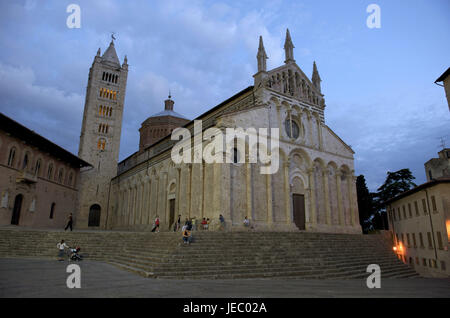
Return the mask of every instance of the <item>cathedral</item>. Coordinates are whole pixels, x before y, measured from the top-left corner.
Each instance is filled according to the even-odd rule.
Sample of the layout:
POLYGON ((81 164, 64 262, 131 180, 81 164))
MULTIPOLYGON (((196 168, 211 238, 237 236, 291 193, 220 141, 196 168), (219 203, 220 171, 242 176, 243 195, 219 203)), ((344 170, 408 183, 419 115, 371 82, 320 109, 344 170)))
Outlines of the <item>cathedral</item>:
MULTIPOLYGON (((118 163, 121 130, 128 71, 127 57, 120 63, 112 41, 102 56, 99 49, 90 67, 78 156, 90 165, 80 168, 79 187, 75 223, 77 228, 93 228, 122 230, 150 230, 156 217, 160 218, 161 230, 170 231, 180 214, 183 222, 186 218, 210 218, 210 230, 219 229, 219 215, 224 217, 227 231, 237 231, 243 228, 243 221, 246 216, 255 231, 307 231, 345 233, 361 233, 358 215, 355 183, 353 150, 326 125, 324 113, 326 105, 321 89, 321 79, 315 62, 311 78, 305 75, 294 59, 294 46, 288 29, 284 45, 285 55, 284 65, 267 71, 266 62, 267 56, 261 36, 257 53, 257 72, 254 76, 254 84, 237 93, 191 121, 174 110, 175 102, 169 94, 162 111, 147 118, 138 129, 140 134, 139 150, 118 163), (220 155, 234 157, 231 163, 182 162, 175 164, 170 154, 177 141, 172 139, 172 132, 179 127, 189 130, 194 139, 194 126, 196 121, 201 121, 203 131, 213 127, 225 133, 227 128, 268 128, 278 128, 279 134, 279 167, 274 174, 260 174, 261 162, 250 162, 248 158, 250 151, 247 137, 240 140, 245 147, 234 147, 236 140, 230 145, 226 145, 220 155)), ((202 146, 207 147, 210 140, 202 139, 202 146)))

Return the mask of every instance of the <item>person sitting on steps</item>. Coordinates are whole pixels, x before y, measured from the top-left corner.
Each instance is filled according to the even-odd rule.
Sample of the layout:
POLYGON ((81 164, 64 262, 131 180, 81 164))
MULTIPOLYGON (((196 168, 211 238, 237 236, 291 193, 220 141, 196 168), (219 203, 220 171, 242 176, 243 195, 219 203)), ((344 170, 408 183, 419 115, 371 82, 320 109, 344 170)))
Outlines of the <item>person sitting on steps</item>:
POLYGON ((192 238, 191 236, 191 232, 187 229, 186 228, 183 232, 183 240, 184 244, 190 244, 192 238))

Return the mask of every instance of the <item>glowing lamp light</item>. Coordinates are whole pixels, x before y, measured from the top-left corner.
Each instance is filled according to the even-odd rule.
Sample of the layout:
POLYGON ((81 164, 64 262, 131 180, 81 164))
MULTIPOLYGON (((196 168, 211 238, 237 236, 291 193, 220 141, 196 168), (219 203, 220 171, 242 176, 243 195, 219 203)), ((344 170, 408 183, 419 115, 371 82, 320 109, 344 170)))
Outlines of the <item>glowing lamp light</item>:
POLYGON ((450 220, 447 220, 446 222, 446 226, 448 239, 450 242, 450 220))
POLYGON ((394 253, 395 252, 397 251, 397 247, 395 245, 393 248, 394 253))

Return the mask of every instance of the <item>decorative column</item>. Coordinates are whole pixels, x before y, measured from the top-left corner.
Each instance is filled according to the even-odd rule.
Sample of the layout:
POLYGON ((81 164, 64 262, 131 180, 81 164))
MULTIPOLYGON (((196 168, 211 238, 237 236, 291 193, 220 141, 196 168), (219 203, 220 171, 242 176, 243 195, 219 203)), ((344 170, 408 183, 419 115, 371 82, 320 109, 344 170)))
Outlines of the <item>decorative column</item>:
POLYGON ((269 226, 273 224, 273 214, 272 195, 272 187, 271 183, 272 175, 270 174, 266 174, 266 183, 267 203, 267 221, 269 226))
POLYGON ((160 189, 159 175, 156 175, 155 178, 156 185, 155 196, 155 215, 153 217, 153 219, 157 218, 156 217, 157 214, 158 216, 159 206, 159 187, 160 189))
POLYGON ((311 204, 310 208, 311 212, 310 223, 312 223, 314 227, 317 224, 316 209, 315 186, 314 175, 314 168, 312 168, 308 170, 309 181, 310 187, 310 192, 311 204))
POLYGON ((322 175, 324 186, 325 210, 326 208, 326 221, 329 226, 331 223, 331 211, 329 194, 329 190, 328 173, 329 173, 327 168, 325 168, 325 169, 322 173, 322 175))
POLYGON ((318 142, 319 150, 323 150, 322 132, 320 118, 318 113, 315 113, 314 116, 316 120, 317 126, 318 138, 318 142))
POLYGON ((252 180, 251 169, 251 165, 249 161, 249 155, 247 152, 246 157, 246 162, 245 160, 246 169, 246 195, 247 207, 246 212, 247 216, 250 221, 253 219, 252 212, 252 186, 251 182, 252 180))
POLYGON ((291 211, 290 189, 289 171, 290 163, 290 158, 286 158, 288 159, 284 162, 284 177, 285 181, 284 185, 285 191, 285 202, 286 224, 290 225, 292 224, 291 211))
POLYGON ((179 166, 176 167, 177 175, 177 187, 176 201, 175 212, 176 210, 175 220, 178 220, 178 215, 180 215, 180 208, 181 190, 181 185, 182 187, 181 180, 181 167, 179 166))
POLYGON ((151 208, 152 200, 151 202, 152 188, 152 180, 150 176, 148 178, 148 183, 147 202, 146 206, 147 212, 147 220, 146 224, 152 224, 151 219, 151 208))
POLYGON ((191 206, 192 180, 192 163, 188 163, 186 164, 187 168, 187 179, 188 177, 187 186, 187 196, 186 194, 187 203, 186 208, 187 206, 187 217, 190 218, 191 216, 191 206))
POLYGON ((313 147, 314 147, 313 133, 312 116, 308 111, 307 116, 307 117, 309 125, 309 136, 310 146, 313 147))
POLYGON ((345 224, 345 222, 343 214, 342 192, 341 187, 341 178, 342 174, 339 170, 338 172, 337 170, 336 175, 337 192, 338 202, 339 224, 342 226, 346 225, 345 224))

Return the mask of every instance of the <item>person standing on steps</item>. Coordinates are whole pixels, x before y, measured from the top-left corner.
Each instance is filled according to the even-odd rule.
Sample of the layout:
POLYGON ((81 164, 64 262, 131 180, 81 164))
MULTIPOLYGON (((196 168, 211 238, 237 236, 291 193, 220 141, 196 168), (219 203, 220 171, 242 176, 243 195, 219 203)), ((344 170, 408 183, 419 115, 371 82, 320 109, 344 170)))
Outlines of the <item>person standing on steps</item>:
POLYGON ((155 232, 156 230, 157 234, 159 232, 159 228, 160 224, 159 216, 157 215, 155 219, 154 226, 151 232, 155 232))
POLYGON ((64 256, 66 247, 67 249, 69 248, 63 239, 61 242, 57 244, 58 252, 58 261, 64 261, 64 256))
POLYGON ((201 221, 202 229, 203 230, 207 230, 207 223, 206 218, 203 218, 202 223, 201 221))
POLYGON ((174 231, 175 231, 175 232, 179 230, 181 226, 181 215, 179 215, 176 223, 174 231))
POLYGON ((72 213, 70 213, 67 220, 68 220, 67 224, 64 230, 66 231, 70 226, 70 231, 72 231, 72 227, 73 221, 72 213))
POLYGON ((220 223, 220 230, 223 231, 225 230, 225 220, 222 214, 221 213, 219 217, 220 223))
POLYGON ((187 230, 191 231, 192 229, 192 220, 187 219, 185 224, 187 229, 187 230))

